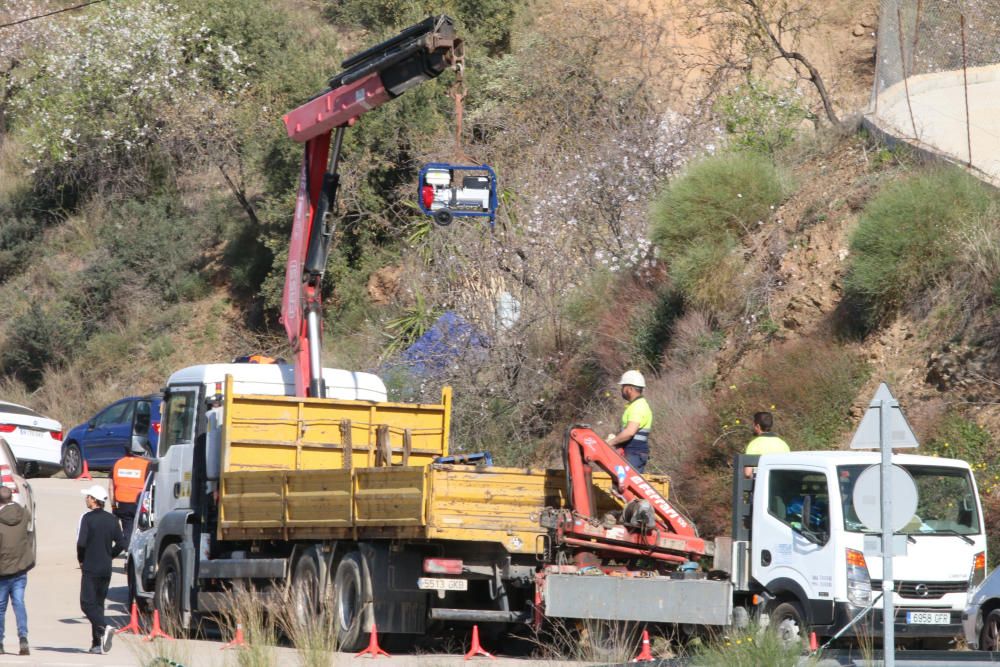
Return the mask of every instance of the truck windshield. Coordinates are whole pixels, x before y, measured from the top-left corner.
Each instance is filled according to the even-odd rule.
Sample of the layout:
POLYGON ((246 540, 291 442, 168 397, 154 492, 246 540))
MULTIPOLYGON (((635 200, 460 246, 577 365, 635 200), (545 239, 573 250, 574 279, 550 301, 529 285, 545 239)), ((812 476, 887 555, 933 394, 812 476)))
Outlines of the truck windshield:
MULTIPOLYGON (((980 531, 980 522, 977 502, 969 471, 961 468, 927 465, 903 465, 915 481, 918 494, 917 510, 913 517, 898 533, 910 535, 977 535, 980 531)), ((838 466, 838 475, 844 519, 844 529, 853 532, 866 532, 871 530, 862 523, 854 510, 852 497, 855 481, 867 465, 838 466)))

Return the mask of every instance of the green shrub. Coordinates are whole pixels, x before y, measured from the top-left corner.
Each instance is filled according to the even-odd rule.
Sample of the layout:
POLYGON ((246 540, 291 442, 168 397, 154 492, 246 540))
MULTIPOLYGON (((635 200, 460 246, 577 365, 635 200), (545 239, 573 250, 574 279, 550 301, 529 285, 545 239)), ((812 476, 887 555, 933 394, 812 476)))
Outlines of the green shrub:
POLYGON ((46 369, 50 366, 62 366, 75 356, 85 337, 79 319, 68 304, 56 303, 45 307, 34 301, 27 311, 15 319, 0 354, 0 362, 5 373, 13 376, 33 391, 41 385, 46 369))
POLYGON ((737 239, 770 217, 772 208, 780 202, 783 194, 782 183, 776 168, 768 158, 750 153, 724 153, 708 158, 693 165, 655 199, 652 211, 653 239, 668 257, 672 257, 693 244, 727 238, 737 239))
MULTIPOLYGON (((674 289, 661 289, 645 307, 633 315, 627 330, 632 332, 632 358, 649 368, 658 368, 662 360, 664 352, 673 332, 675 322, 683 313, 683 301, 681 295, 674 289)), ((637 365, 633 362, 630 366, 637 365)))
POLYGON ((800 104, 800 96, 794 88, 781 90, 763 81, 751 80, 720 97, 716 104, 716 111, 721 117, 735 145, 770 154, 789 145, 795 137, 798 124, 803 120, 810 118, 812 114, 800 104))
POLYGON ((692 664, 697 667, 794 667, 801 664, 802 646, 793 642, 789 643, 781 640, 775 628, 753 625, 743 630, 734 628, 727 634, 719 637, 702 648, 696 649, 692 664))
POLYGON ((851 259, 845 281, 845 297, 858 306, 868 328, 879 324, 947 278, 958 258, 960 234, 970 221, 985 215, 995 200, 995 195, 983 184, 956 167, 934 169, 891 184, 868 203, 851 241, 851 259))
POLYGON ((743 266, 741 254, 735 252, 744 236, 770 217, 772 211, 782 198, 783 188, 779 173, 769 158, 754 153, 740 152, 713 156, 693 165, 656 198, 652 207, 652 236, 668 266, 673 283, 692 305, 713 314, 730 314, 741 305, 745 298, 740 282, 743 266))

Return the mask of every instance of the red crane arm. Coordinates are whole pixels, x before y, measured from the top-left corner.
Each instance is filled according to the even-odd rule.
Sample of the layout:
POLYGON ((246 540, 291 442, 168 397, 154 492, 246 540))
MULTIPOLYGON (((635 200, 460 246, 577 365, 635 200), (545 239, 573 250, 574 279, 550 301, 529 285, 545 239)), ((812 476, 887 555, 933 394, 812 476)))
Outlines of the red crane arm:
POLYGON ((403 31, 398 35, 343 62, 344 71, 330 80, 328 89, 285 115, 283 119, 290 139, 305 144, 285 278, 281 320, 295 353, 296 395, 325 397, 320 356, 322 347, 322 283, 334 230, 332 215, 339 183, 337 170, 345 127, 353 126, 360 116, 399 96, 412 87, 437 76, 449 67, 458 65, 462 58, 462 40, 456 36, 452 19, 444 15, 430 18, 403 31))
POLYGON ((565 448, 565 459, 568 481, 568 493, 573 521, 563 521, 562 538, 566 544, 579 547, 588 546, 594 550, 647 555, 664 560, 680 562, 688 558, 706 554, 709 549, 691 522, 664 498, 613 448, 606 443, 590 428, 579 426, 568 430, 565 448), (596 519, 597 511, 593 496, 590 464, 596 465, 612 477, 615 491, 628 503, 639 499, 648 502, 655 515, 655 528, 645 531, 628 531, 619 526, 610 528, 598 527, 576 519, 596 519))

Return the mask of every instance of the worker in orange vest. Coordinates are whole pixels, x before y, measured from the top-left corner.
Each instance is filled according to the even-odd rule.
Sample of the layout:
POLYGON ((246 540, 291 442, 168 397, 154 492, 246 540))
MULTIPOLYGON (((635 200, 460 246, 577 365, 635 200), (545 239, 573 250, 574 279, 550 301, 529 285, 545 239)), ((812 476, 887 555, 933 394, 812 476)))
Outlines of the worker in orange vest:
POLYGON ((140 455, 146 451, 140 442, 133 441, 132 446, 126 450, 126 455, 115 463, 109 483, 109 496, 112 502, 112 512, 121 522, 125 551, 127 551, 130 540, 139 497, 144 487, 149 468, 150 460, 140 455))

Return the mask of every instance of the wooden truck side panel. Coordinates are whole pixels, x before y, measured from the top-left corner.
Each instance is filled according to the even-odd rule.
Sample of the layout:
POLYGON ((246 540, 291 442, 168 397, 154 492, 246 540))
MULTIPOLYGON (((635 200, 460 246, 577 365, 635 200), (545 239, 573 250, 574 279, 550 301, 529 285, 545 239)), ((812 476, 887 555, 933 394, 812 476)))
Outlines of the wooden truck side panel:
MULTIPOLYGON (((541 548, 539 514, 546 507, 565 507, 565 471, 552 470, 429 464, 448 450, 447 433, 451 393, 446 389, 441 405, 379 404, 321 399, 233 395, 227 382, 223 434, 218 537, 225 540, 282 539, 425 539, 499 543, 511 553, 535 553, 541 548), (342 435, 351 430, 349 442, 342 435)), ((602 473, 594 472, 594 493, 600 512, 619 509, 621 504, 610 495, 611 479, 602 473)), ((666 498, 668 491, 668 478, 650 475, 646 478, 666 498)))

